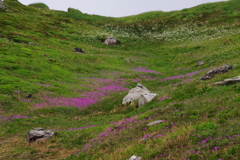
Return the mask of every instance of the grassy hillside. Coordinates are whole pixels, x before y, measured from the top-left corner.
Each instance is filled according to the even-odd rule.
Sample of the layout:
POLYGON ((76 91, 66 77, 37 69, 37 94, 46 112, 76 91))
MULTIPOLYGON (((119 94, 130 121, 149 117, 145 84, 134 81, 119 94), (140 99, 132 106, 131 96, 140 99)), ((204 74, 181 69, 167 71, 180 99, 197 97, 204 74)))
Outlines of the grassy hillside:
POLYGON ((76 9, 69 8, 68 12, 49 10, 47 6, 41 3, 33 4, 27 6, 23 5, 16 0, 4 0, 7 10, 0 10, 0 159, 8 160, 23 159, 44 159, 91 160, 95 159, 104 160, 127 160, 133 155, 139 155, 145 160, 163 159, 218 160, 240 159, 240 114, 239 103, 240 83, 223 86, 217 86, 211 84, 228 78, 239 76, 240 66, 240 0, 231 0, 223 2, 205 4, 179 11, 167 12, 150 12, 128 17, 116 18, 85 14, 76 9), (141 83, 153 93, 159 94, 153 101, 139 108, 133 105, 127 106, 121 106, 122 99, 137 83, 141 83), (44 142, 28 143, 25 139, 28 131, 37 127, 52 130, 58 135, 44 142), (221 67, 226 64, 233 65, 233 70, 226 73, 217 75, 209 81, 199 81, 209 70, 221 67), (102 42, 106 36, 114 36, 121 42, 115 46, 106 46, 102 42), (149 127, 147 124, 156 120, 163 120, 163 123, 149 127), (84 54, 73 51, 74 48, 83 48, 84 54), (198 66, 198 61, 204 61, 204 65, 198 66))

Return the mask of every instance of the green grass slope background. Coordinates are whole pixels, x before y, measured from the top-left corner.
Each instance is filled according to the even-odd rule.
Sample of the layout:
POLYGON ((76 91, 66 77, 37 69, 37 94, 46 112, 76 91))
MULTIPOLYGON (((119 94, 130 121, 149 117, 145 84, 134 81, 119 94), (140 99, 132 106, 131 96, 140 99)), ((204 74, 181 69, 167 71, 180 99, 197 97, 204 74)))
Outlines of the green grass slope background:
POLYGON ((138 155, 147 160, 163 159, 218 160, 240 159, 240 114, 239 103, 240 83, 223 86, 216 86, 211 84, 229 78, 239 76, 240 64, 240 1, 236 0, 214 3, 203 4, 192 8, 169 12, 154 11, 121 18, 104 17, 96 15, 89 15, 70 7, 67 12, 51 10, 45 4, 39 3, 26 6, 15 0, 4 0, 7 10, 0 10, 0 159, 64 159, 73 160, 77 159, 122 160, 128 159, 133 155, 138 155), (153 93, 159 94, 153 101, 139 108, 134 105, 126 106, 121 105, 122 99, 137 83, 141 83, 153 93), (52 130, 58 135, 44 142, 29 143, 24 139, 28 131, 37 127, 52 130), (233 65, 233 70, 216 76, 210 80, 204 81, 198 80, 210 70, 221 67, 226 64, 233 65), (121 42, 115 46, 107 46, 102 43, 106 36, 114 36, 121 42), (147 124, 156 120, 163 120, 163 123, 149 127, 147 124), (73 51, 74 48, 83 48, 84 54, 73 51), (199 61, 204 61, 203 65, 197 66, 199 61))

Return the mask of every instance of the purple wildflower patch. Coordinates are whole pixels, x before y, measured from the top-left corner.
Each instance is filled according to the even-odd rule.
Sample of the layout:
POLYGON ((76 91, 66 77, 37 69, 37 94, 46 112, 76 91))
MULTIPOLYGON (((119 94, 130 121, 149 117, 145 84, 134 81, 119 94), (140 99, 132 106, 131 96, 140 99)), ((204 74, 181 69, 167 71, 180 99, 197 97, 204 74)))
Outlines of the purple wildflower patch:
POLYGON ((98 88, 98 90, 103 91, 128 91, 128 89, 121 87, 123 86, 114 85, 116 84, 112 84, 110 85, 98 88))
POLYGON ((36 83, 34 84, 46 87, 56 87, 53 85, 40 83, 36 83))
MULTIPOLYGON (((200 71, 195 71, 193 72, 187 73, 184 75, 180 75, 168 77, 160 80, 161 81, 171 80, 175 79, 179 79, 185 77, 191 77, 196 74, 200 72, 200 71)), ((204 70, 200 70, 202 71, 204 70)))
POLYGON ((75 98, 69 97, 71 98, 50 98, 46 99, 47 101, 47 102, 35 104, 36 108, 33 109, 38 109, 42 108, 46 106, 53 106, 64 107, 71 106, 78 107, 84 109, 88 106, 95 104, 97 101, 96 99, 90 98, 85 98, 81 97, 79 98, 75 98))
POLYGON ((169 98, 168 96, 165 96, 160 98, 157 100, 162 101, 169 98))
POLYGON ((78 128, 72 128, 64 130, 57 130, 60 131, 68 131, 77 130, 86 129, 92 127, 96 127, 96 125, 89 125, 91 126, 86 126, 78 128))
POLYGON ((142 80, 138 78, 139 79, 132 79, 133 82, 140 82, 142 80))
POLYGON ((1 122, 0 120, 0 125, 4 125, 4 123, 13 121, 15 119, 21 119, 30 118, 26 116, 16 115, 9 115, 7 116, 0 116, 1 122))
POLYGON ((200 72, 201 71, 196 71, 188 73, 184 76, 188 77, 191 77, 196 74, 200 72))
POLYGON ((142 67, 138 67, 134 69, 136 70, 135 71, 149 73, 151 73, 162 74, 156 71, 153 71, 142 67))
POLYGON ((88 91, 80 94, 79 97, 68 97, 62 98, 64 97, 59 97, 53 98, 45 96, 40 97, 41 103, 39 103, 35 104, 35 108, 33 109, 38 109, 43 108, 47 106, 66 107, 70 106, 75 107, 82 108, 80 109, 85 109, 89 106, 93 105, 99 101, 103 100, 103 98, 117 92, 121 91, 125 91, 129 90, 123 87, 127 84, 125 79, 106 79, 94 78, 90 78, 92 79, 88 80, 90 85, 89 86, 92 90, 93 91, 88 91))
POLYGON ((29 117, 18 115, 14 116, 10 116, 10 118, 18 118, 16 119, 25 118, 29 118, 29 117))
POLYGON ((84 146, 83 151, 85 151, 90 147, 95 146, 95 144, 99 144, 104 143, 102 142, 110 137, 118 137, 121 133, 123 131, 127 129, 131 129, 135 123, 139 123, 142 121, 137 119, 138 116, 134 116, 126 119, 125 118, 117 122, 113 122, 110 124, 114 124, 114 127, 108 127, 104 132, 99 134, 96 138, 94 138, 88 143, 84 146))
POLYGON ((163 79, 159 80, 162 81, 170 80, 182 78, 185 76, 183 75, 177 75, 179 76, 174 76, 163 79))

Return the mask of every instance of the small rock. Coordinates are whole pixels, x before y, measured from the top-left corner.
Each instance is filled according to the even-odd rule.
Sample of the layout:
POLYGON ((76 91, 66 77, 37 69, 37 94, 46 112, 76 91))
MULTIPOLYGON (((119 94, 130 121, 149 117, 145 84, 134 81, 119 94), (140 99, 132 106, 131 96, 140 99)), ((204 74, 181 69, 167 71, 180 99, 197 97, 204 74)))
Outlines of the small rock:
POLYGON ((29 131, 27 137, 26 135, 26 140, 31 143, 36 141, 37 140, 46 140, 53 136, 54 134, 54 132, 50 130, 45 130, 42 128, 36 128, 34 129, 29 131))
POLYGON ((237 77, 226 79, 224 81, 218 82, 213 83, 216 85, 224 85, 233 84, 239 82, 240 82, 240 76, 237 76, 237 77))
POLYGON ((139 156, 136 156, 134 155, 128 160, 141 160, 143 159, 139 156))
POLYGON ((74 48, 73 50, 79 53, 86 53, 80 48, 74 48))
POLYGON ((19 90, 14 90, 15 93, 20 94, 22 92, 19 90))
POLYGON ((45 54, 44 55, 45 57, 49 57, 49 55, 45 54))
POLYGON ((34 45, 34 42, 29 42, 30 45, 34 45))
POLYGON ((32 94, 28 94, 25 98, 32 98, 32 94))
POLYGON ((152 126, 156 124, 163 123, 165 121, 161 120, 157 120, 157 121, 152 122, 146 125, 151 126, 152 126))
POLYGON ((207 80, 213 78, 215 74, 220 74, 230 71, 228 70, 232 70, 233 66, 229 65, 225 65, 221 68, 216 69, 212 70, 211 70, 204 76, 199 80, 207 80))
POLYGON ((204 64, 204 60, 200 61, 199 61, 197 66, 202 66, 204 64))
POLYGON ((115 45, 119 43, 119 42, 116 38, 112 37, 106 37, 105 41, 104 39, 104 44, 111 46, 109 45, 115 45))

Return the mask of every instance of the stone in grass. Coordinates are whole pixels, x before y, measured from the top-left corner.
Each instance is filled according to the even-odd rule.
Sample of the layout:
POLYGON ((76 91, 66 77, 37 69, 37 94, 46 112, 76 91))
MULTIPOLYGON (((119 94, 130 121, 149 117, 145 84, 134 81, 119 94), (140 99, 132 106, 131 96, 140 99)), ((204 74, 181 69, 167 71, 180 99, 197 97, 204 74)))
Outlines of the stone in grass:
POLYGON ((141 160, 143 159, 139 156, 134 155, 128 160, 141 160))
POLYGON ((0 1, 0 8, 2 9, 6 9, 6 7, 2 2, 1 0, 0 1))
POLYGON ((219 68, 212 70, 211 70, 204 76, 199 80, 207 80, 213 78, 215 74, 220 74, 230 71, 228 70, 232 70, 233 66, 231 65, 225 65, 221 68, 219 68))
POLYGON ((162 120, 157 120, 153 122, 152 122, 146 125, 151 126, 152 126, 157 124, 165 122, 162 120))
POLYGON ((50 130, 45 130, 42 128, 36 128, 34 129, 29 131, 27 137, 26 135, 26 140, 30 143, 35 142, 37 140, 43 141, 48 139, 54 135, 54 132, 50 130))
POLYGON ((32 98, 32 94, 28 94, 25 98, 32 98))
POLYGON ((237 77, 226 79, 224 81, 218 82, 213 83, 216 85, 224 85, 233 84, 239 82, 240 82, 240 76, 237 76, 237 77))
POLYGON ((198 67, 203 65, 204 64, 204 60, 200 60, 202 61, 199 61, 197 67, 198 65, 198 67))
POLYGON ((74 48, 73 50, 79 53, 86 53, 80 48, 74 48))
POLYGON ((116 38, 112 37, 106 37, 105 41, 104 39, 104 44, 108 45, 109 46, 118 44, 119 42, 116 38))
POLYGON ((136 87, 131 89, 125 97, 123 98, 122 105, 126 105, 131 104, 134 100, 138 100, 141 96, 141 95, 146 94, 151 92, 147 89, 147 88, 142 85, 143 84, 138 83, 136 87))
POLYGON ((147 94, 142 94, 139 99, 138 102, 138 107, 140 107, 146 104, 154 99, 157 95, 156 93, 145 93, 147 94))

